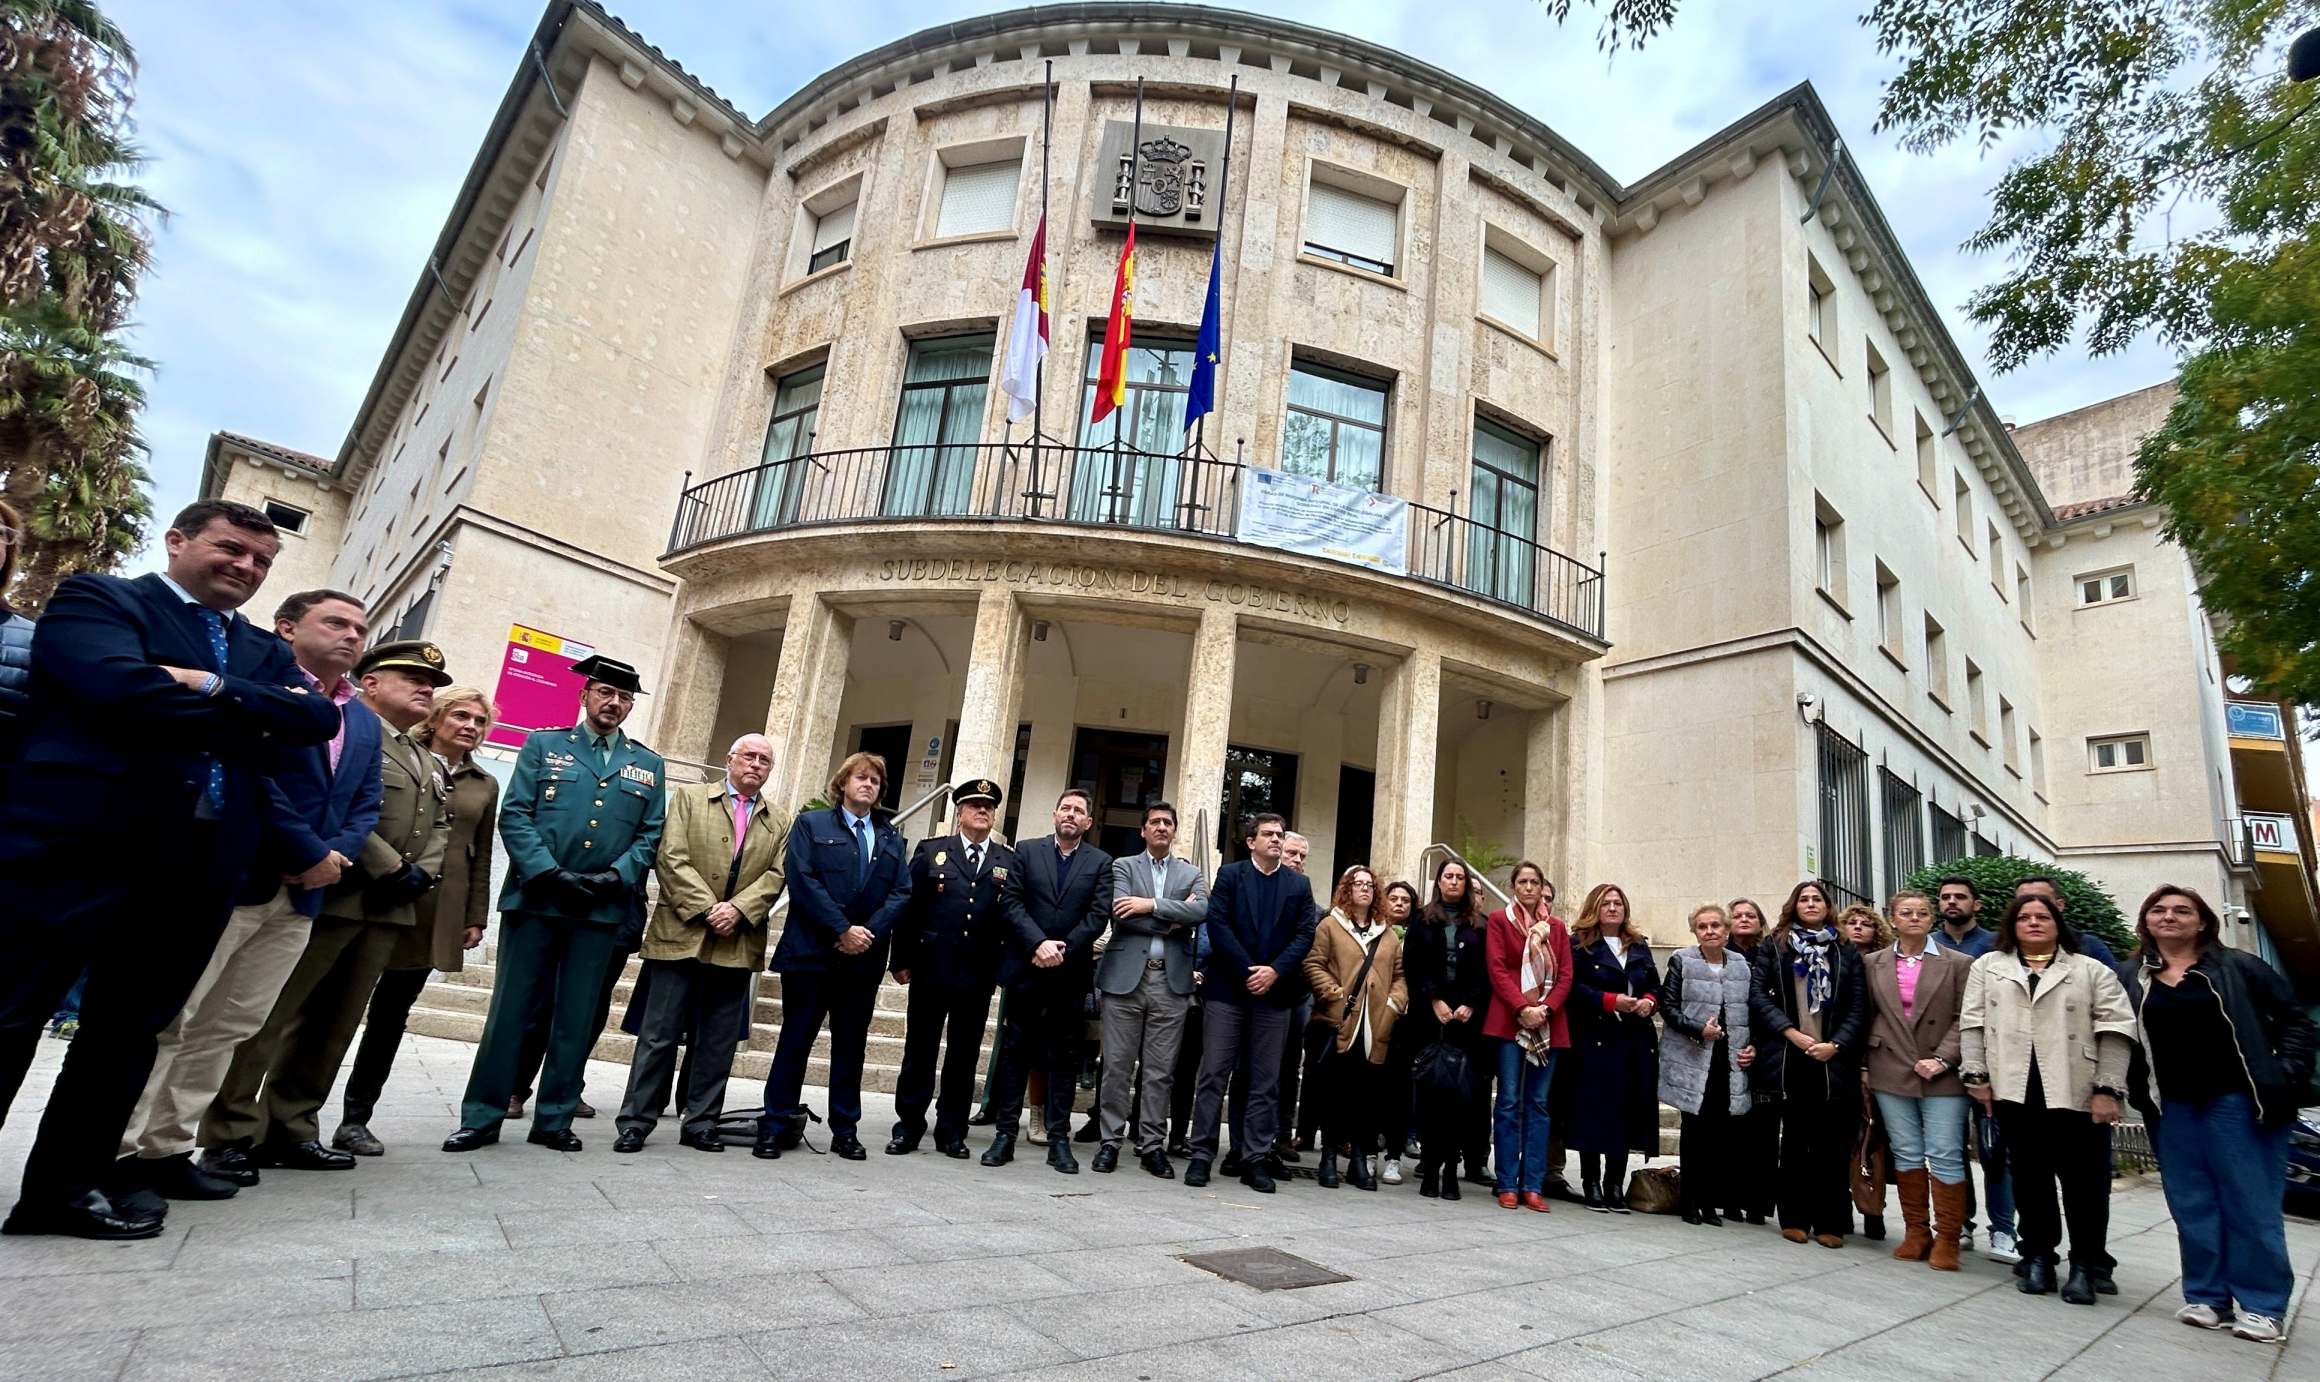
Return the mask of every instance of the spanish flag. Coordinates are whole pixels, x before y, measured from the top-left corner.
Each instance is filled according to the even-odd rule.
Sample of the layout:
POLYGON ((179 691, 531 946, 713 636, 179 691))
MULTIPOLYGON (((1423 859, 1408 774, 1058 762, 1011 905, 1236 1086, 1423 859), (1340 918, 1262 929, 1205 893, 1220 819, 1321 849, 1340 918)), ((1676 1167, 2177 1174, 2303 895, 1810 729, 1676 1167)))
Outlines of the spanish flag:
POLYGON ((1099 424, 1125 401, 1125 356, 1129 347, 1132 323, 1135 267, 1135 224, 1131 220, 1116 275, 1114 291, 1100 358, 1098 385, 1090 421, 1099 424))

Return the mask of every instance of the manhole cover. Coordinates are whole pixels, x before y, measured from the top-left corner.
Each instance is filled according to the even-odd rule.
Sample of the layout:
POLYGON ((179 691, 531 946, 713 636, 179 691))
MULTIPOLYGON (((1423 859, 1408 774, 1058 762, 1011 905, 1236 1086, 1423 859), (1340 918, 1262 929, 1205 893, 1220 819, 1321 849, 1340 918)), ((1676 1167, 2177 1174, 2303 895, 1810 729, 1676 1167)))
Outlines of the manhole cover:
POLYGON ((1301 1288, 1348 1281, 1352 1279, 1306 1259, 1269 1247, 1184 1256, 1181 1261, 1229 1280, 1267 1291, 1301 1288))

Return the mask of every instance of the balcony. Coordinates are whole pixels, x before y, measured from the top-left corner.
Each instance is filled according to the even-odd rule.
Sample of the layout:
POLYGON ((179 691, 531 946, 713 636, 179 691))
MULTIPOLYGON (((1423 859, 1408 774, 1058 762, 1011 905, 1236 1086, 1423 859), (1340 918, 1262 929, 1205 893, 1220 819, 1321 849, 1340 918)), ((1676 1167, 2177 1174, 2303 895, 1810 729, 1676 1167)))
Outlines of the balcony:
MULTIPOLYGON (((1056 445, 958 444, 826 451, 786 458, 689 485, 681 493, 665 559, 734 537, 848 524, 1036 523, 1086 529, 1173 535, 1258 548, 1239 536, 1243 464, 1195 454, 1167 455, 1116 447, 1087 448, 1056 445)), ((1406 572, 1349 561, 1338 563, 1373 575, 1387 574, 1460 594, 1480 604, 1539 617, 1599 644, 1604 640, 1603 572, 1530 538, 1444 509, 1409 503, 1406 572)), ((1300 553, 1315 562, 1333 562, 1330 557, 1300 553)))

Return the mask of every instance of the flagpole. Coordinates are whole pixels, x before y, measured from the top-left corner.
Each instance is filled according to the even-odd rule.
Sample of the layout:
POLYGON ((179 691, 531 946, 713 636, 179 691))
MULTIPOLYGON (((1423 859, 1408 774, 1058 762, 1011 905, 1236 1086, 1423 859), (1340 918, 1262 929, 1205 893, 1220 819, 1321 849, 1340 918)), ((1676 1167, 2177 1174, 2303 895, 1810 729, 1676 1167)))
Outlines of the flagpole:
MULTIPOLYGON (((1229 190, 1229 180, 1232 152, 1232 137, 1237 109, 1237 88, 1238 78, 1236 72, 1231 78, 1228 94, 1228 110, 1224 136, 1224 149, 1219 175, 1216 204, 1217 257, 1221 274, 1221 248, 1224 232, 1225 203, 1229 190)), ((1204 444, 1206 412, 1196 421, 1193 448, 1197 456, 1204 444)))
MULTIPOLYGON (((1044 351, 1034 371, 1032 470, 1031 496, 1034 517, 1038 517, 1044 496, 1040 494, 1042 471, 1044 373, 1044 351)), ((1049 209, 1050 153, 1052 122, 1052 59, 1044 63, 1041 201, 1040 227, 1045 228, 1049 209)), ((1046 312, 1047 284, 1046 244, 1042 239, 1038 280, 1041 312, 1046 312)))
MULTIPOLYGON (((1131 138, 1131 165, 1128 206, 1128 240, 1132 246, 1136 219, 1141 139, 1140 135, 1143 82, 1140 75, 1136 80, 1135 98, 1131 138)), ((1114 420, 1113 462, 1110 491, 1113 512, 1117 515, 1119 498, 1122 493, 1120 465, 1123 448, 1124 422, 1114 420)), ((1123 381, 1128 367, 1124 342, 1119 363, 1123 381)), ((1123 327, 1129 327, 1132 323, 1132 295, 1130 309, 1123 314, 1123 327)), ((1133 295, 1132 281, 1127 287, 1133 295)))

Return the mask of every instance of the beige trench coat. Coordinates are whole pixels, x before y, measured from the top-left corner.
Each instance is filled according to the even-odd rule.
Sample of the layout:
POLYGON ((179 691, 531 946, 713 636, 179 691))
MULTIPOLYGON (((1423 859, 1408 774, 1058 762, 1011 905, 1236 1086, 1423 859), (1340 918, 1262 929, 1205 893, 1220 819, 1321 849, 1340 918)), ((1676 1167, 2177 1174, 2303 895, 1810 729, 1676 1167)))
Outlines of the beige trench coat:
POLYGON ((767 947, 767 919, 784 884, 783 857, 791 823, 787 813, 759 798, 758 809, 752 811, 738 860, 734 850, 732 809, 725 781, 669 787, 666 819, 655 862, 659 896, 641 950, 643 959, 663 961, 698 960, 708 966, 762 969, 767 947), (732 901, 742 918, 730 935, 720 937, 706 925, 705 914, 718 901, 732 901))

